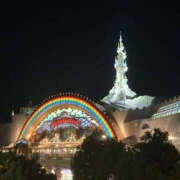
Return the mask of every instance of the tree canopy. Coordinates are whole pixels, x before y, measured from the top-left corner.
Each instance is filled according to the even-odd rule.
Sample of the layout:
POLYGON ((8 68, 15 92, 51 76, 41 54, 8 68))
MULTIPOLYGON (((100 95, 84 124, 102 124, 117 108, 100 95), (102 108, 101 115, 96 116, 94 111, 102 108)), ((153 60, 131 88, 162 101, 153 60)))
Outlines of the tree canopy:
POLYGON ((40 180, 38 179, 45 180, 56 180, 56 176, 52 174, 47 174, 45 170, 41 166, 38 162, 37 159, 32 159, 30 160, 23 156, 18 156, 15 154, 11 152, 7 153, 4 153, 0 152, 0 180, 40 180))
POLYGON ((180 179, 180 156, 178 151, 172 143, 168 141, 168 132, 163 132, 155 128, 153 132, 146 132, 142 138, 141 136, 141 141, 136 144, 132 145, 128 145, 113 139, 108 139, 104 140, 97 132, 88 137, 84 142, 79 148, 73 159, 71 164, 74 175, 75 180, 136 180, 174 180, 180 179))

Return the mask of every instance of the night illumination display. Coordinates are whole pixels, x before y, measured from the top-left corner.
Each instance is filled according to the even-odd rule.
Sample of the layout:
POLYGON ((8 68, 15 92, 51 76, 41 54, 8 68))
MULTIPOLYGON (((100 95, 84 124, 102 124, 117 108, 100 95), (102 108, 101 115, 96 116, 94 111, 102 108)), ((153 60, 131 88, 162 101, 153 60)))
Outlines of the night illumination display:
POLYGON ((72 127, 77 128, 79 127, 72 123, 61 123, 63 124, 59 124, 55 126, 54 127, 53 129, 55 130, 59 128, 63 128, 72 127))
POLYGON ((62 178, 60 179, 65 180, 73 180, 73 175, 71 170, 69 169, 63 169, 61 170, 62 178))
MULTIPOLYGON (((45 103, 41 106, 35 110, 35 111, 26 122, 21 131, 17 140, 19 141, 21 139, 28 139, 28 138, 32 132, 31 128, 30 128, 35 121, 36 123, 36 119, 45 112, 49 109, 54 107, 58 105, 69 104, 67 105, 72 105, 78 107, 77 110, 67 109, 65 110, 71 112, 73 116, 73 113, 80 118, 84 118, 81 115, 83 114, 90 120, 90 116, 84 114, 89 114, 91 115, 91 120, 92 118, 94 123, 94 120, 105 133, 109 138, 113 138, 115 136, 114 133, 108 123, 104 117, 97 108, 96 108, 89 103, 82 99, 76 97, 66 96, 62 96, 64 97, 60 97, 52 99, 45 103), (83 112, 78 110, 79 108, 83 110, 84 112, 88 112, 87 113, 81 113, 83 112)), ((48 121, 53 119, 54 118, 59 114, 57 113, 61 114, 63 112, 60 110, 56 112, 54 112, 45 118, 44 121, 48 121)))
POLYGON ((49 114, 48 115, 48 116, 43 119, 37 127, 37 129, 41 127, 42 127, 42 125, 46 122, 52 121, 55 118, 61 117, 64 116, 62 117, 72 118, 74 117, 80 119, 78 120, 87 121, 82 124, 83 125, 84 123, 84 126, 88 126, 88 122, 94 123, 97 126, 99 126, 97 122, 94 120, 87 114, 81 110, 72 108, 62 108, 64 109, 59 109, 49 114))
MULTIPOLYGON (((81 112, 82 116, 85 116, 79 118, 78 115, 80 110, 75 109, 75 110, 72 109, 69 113, 73 111, 77 110, 77 115, 73 113, 74 116, 71 116, 73 115, 67 113, 67 111, 62 111, 62 113, 57 115, 60 115, 58 116, 53 116, 54 118, 45 118, 45 120, 42 120, 40 124, 41 125, 38 125, 36 129, 38 133, 42 133, 44 131, 50 131, 54 129, 55 130, 61 127, 67 127, 71 126, 75 128, 82 127, 80 128, 93 127, 99 127, 98 123, 90 118, 89 117, 89 116, 84 113, 81 112)), ((48 117, 52 116, 50 115, 48 115, 48 117)), ((55 114, 57 113, 52 113, 55 114)), ((68 109, 70 109, 69 107, 68 109)), ((64 108, 63 110, 65 110, 64 108)))
POLYGON ((61 119, 51 123, 50 125, 51 127, 55 127, 56 125, 61 124, 68 123, 73 124, 77 126, 79 125, 77 124, 79 124, 77 120, 75 120, 68 118, 70 119, 66 118, 63 118, 61 119))
POLYGON ((42 137, 41 134, 44 132, 44 136, 46 134, 47 138, 46 139, 42 139, 40 140, 40 144, 50 144, 55 142, 58 143, 70 143, 74 142, 78 143, 78 144, 82 142, 84 138, 91 134, 93 131, 99 127, 98 123, 96 123, 92 120, 89 120, 89 115, 81 111, 81 110, 76 109, 75 110, 73 106, 72 108, 64 109, 64 107, 62 112, 62 109, 60 114, 56 112, 60 112, 60 109, 56 110, 56 111, 49 114, 47 119, 45 117, 37 127, 34 134, 40 135, 41 136, 38 137, 42 137))

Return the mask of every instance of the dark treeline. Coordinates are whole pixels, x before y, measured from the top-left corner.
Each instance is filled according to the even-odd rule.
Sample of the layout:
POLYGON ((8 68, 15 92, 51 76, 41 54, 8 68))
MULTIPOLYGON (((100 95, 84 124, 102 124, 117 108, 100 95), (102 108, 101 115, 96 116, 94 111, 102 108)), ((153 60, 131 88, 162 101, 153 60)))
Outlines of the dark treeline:
POLYGON ((74 180, 135 180, 175 180, 180 179, 180 156, 178 151, 172 143, 168 141, 168 132, 162 132, 158 129, 154 129, 153 133, 148 132, 142 137, 140 142, 136 144, 132 145, 127 145, 123 143, 116 140, 103 140, 99 134, 97 133, 90 136, 86 139, 75 155, 72 161, 72 167, 74 175, 74 180))

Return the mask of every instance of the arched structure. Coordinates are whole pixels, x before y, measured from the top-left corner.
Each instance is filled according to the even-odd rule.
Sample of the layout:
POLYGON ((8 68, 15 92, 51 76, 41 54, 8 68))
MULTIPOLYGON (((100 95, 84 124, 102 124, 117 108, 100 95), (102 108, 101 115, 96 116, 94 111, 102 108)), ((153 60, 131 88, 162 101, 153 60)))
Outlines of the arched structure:
POLYGON ((71 112, 74 117, 75 119, 77 115, 79 119, 82 114, 82 116, 86 116, 86 119, 91 122, 96 124, 101 130, 103 130, 107 137, 112 138, 116 137, 112 129, 106 119, 97 107, 91 103, 83 99, 76 96, 58 96, 60 97, 53 98, 49 100, 37 108, 28 119, 25 123, 18 137, 17 141, 24 140, 22 139, 29 140, 37 128, 38 127, 44 123, 42 122, 50 122, 56 118, 64 112, 68 112, 75 110, 79 115, 74 112, 71 112))

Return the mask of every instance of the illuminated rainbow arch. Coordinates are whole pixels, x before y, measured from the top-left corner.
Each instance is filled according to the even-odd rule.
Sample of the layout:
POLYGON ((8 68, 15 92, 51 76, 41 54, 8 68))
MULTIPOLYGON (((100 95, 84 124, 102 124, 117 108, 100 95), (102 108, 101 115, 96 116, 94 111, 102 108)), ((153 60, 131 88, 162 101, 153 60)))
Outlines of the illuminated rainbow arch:
MULTIPOLYGON (((21 140, 22 139, 29 139, 25 136, 27 136, 27 133, 31 126, 33 122, 35 122, 38 117, 44 112, 48 109, 54 106, 64 104, 68 104, 77 106, 83 109, 92 115, 106 134, 109 138, 114 138, 115 136, 114 132, 113 131, 107 121, 97 108, 96 108, 93 106, 88 102, 82 99, 76 97, 70 96, 61 96, 63 97, 58 97, 50 100, 45 103, 35 110, 25 123, 18 137, 17 141, 21 140)), ((29 132, 28 135, 29 133, 31 134, 33 132, 29 132)))

